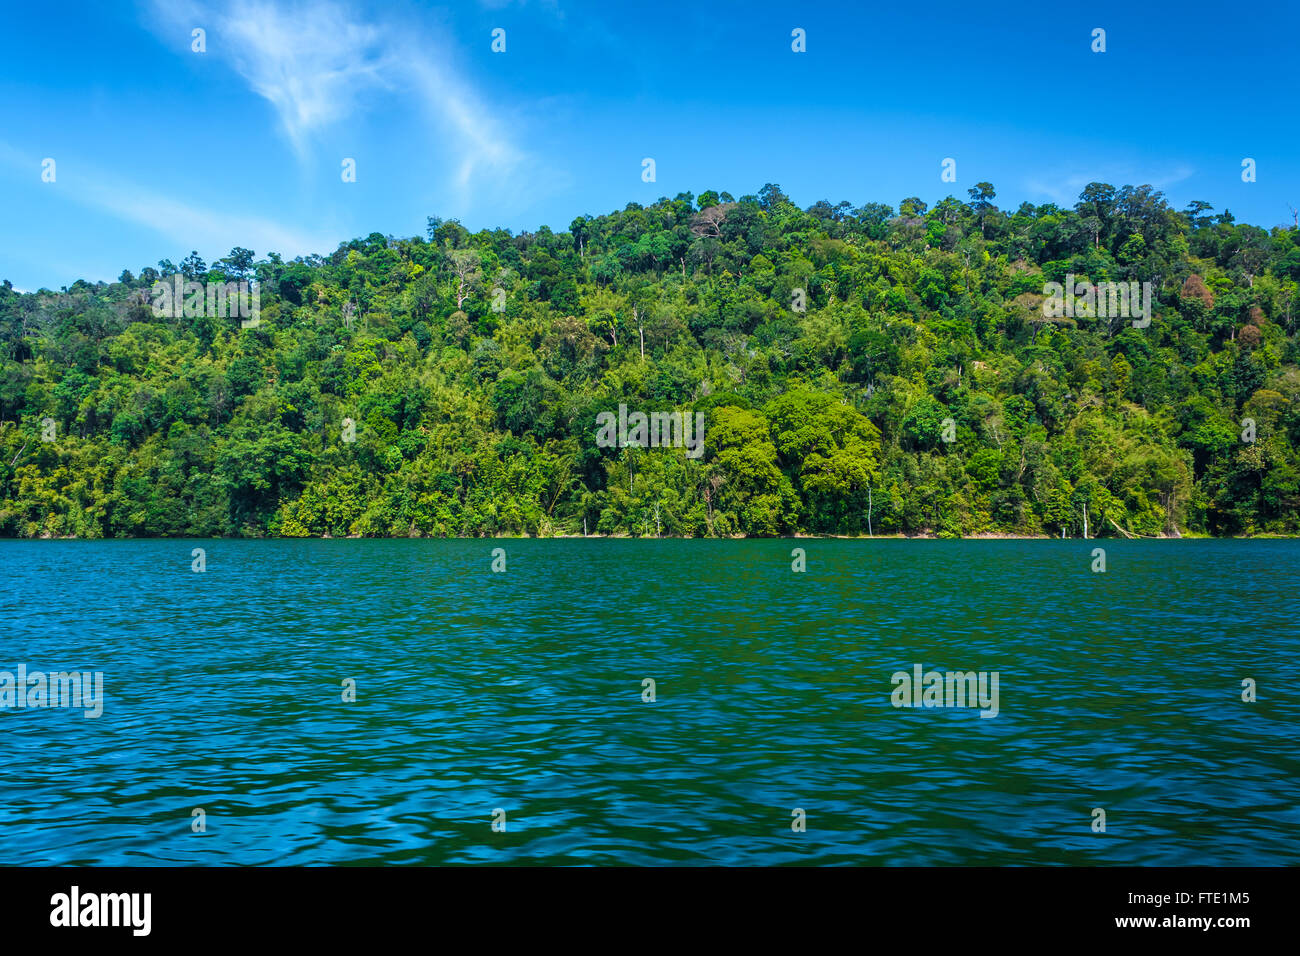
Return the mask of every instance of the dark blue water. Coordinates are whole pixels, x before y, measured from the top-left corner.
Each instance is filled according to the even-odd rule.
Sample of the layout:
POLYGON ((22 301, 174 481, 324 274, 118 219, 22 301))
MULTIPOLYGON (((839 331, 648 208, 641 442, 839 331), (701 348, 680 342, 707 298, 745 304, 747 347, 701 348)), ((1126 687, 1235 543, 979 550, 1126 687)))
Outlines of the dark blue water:
POLYGON ((1285 541, 305 541, 0 542, 0 671, 103 671, 103 715, 62 708, 0 709, 7 775, 0 811, 0 864, 720 863, 725 864, 1294 864, 1300 861, 1298 599, 1300 543, 1285 541), (892 673, 929 669, 999 672, 998 716, 981 719, 979 707, 894 708, 892 673), (807 572, 791 572, 791 548, 807 550, 807 572), (193 547, 206 548, 206 572, 191 571, 193 547), (1242 679, 1258 682, 1258 701, 1242 702, 1242 679), (506 549, 506 572, 490 571, 494 547, 506 549), (1092 572, 1094 547, 1106 548, 1106 573, 1092 572), (1106 832, 1093 832, 1094 807, 1106 811, 1106 832), (806 833, 791 829, 794 809, 806 812, 806 833), (644 678, 655 680, 655 701, 642 700, 644 678), (206 832, 193 832, 194 809, 203 808, 206 832), (355 681, 356 701, 343 702, 344 681, 355 681), (505 832, 492 829, 495 810, 505 811, 505 832))

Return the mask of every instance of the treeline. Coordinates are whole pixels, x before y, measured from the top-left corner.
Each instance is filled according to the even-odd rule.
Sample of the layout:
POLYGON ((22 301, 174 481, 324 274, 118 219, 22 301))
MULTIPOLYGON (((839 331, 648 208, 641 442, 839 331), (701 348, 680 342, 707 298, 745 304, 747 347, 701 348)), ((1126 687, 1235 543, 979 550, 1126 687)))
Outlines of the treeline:
POLYGON ((399 239, 373 233, 322 257, 260 259, 244 248, 210 265, 195 254, 105 282, 27 294, 0 287, 0 536, 580 535, 991 534, 1098 535, 1300 533, 1300 344, 1296 332, 1300 229, 1246 226, 1198 201, 1177 212, 1153 188, 1089 184, 1072 210, 1050 205, 998 209, 992 185, 979 183, 964 201, 793 205, 775 184, 740 199, 710 190, 574 221, 567 232, 468 231, 458 222, 430 218, 426 237, 399 239), (623 404, 637 411, 705 412, 704 455, 689 458, 684 448, 598 447, 596 417, 623 404), (1148 327, 1118 317, 1043 316, 1044 284, 1150 281, 1156 303, 1148 327), (197 283, 256 282, 262 309, 257 323, 206 314, 157 315, 152 284, 177 273, 197 283))

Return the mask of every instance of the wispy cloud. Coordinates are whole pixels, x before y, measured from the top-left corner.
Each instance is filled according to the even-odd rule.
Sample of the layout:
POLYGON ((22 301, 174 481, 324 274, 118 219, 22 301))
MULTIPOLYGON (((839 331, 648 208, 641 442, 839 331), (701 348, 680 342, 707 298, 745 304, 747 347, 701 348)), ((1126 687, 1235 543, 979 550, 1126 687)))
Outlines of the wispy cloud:
POLYGON ((386 77, 398 67, 381 28, 352 20, 341 7, 325 3, 291 7, 248 1, 236 3, 224 11, 206 10, 200 15, 214 23, 224 49, 229 49, 233 66, 249 84, 251 89, 274 105, 287 135, 301 153, 311 133, 347 118, 355 111, 359 98, 376 87, 386 87, 386 77))
POLYGON ((101 176, 96 176, 93 185, 87 185, 72 193, 72 198, 153 230, 190 249, 198 247, 226 250, 238 246, 250 247, 262 253, 274 251, 288 257, 333 251, 340 239, 286 228, 273 221, 255 216, 233 214, 225 209, 213 209, 165 196, 131 184, 113 183, 101 176))
POLYGON ((407 17, 400 22, 368 17, 351 7, 328 0, 281 2, 274 0, 241 0, 225 6, 193 1, 153 0, 156 17, 175 26, 207 25, 210 55, 225 57, 253 91, 273 105, 286 136, 300 157, 306 155, 314 136, 350 118, 375 98, 413 99, 428 121, 442 128, 456 144, 456 185, 466 190, 480 174, 504 179, 524 157, 492 110, 444 57, 432 58, 429 51, 446 51, 450 44, 420 34, 407 17))
POLYGON ((1036 176, 1025 181, 1025 187, 1029 194, 1045 196, 1058 206, 1071 207, 1078 201, 1079 195, 1088 184, 1094 182, 1108 183, 1117 187, 1125 185, 1149 185, 1162 190, 1190 178, 1195 173, 1192 168, 1182 165, 1164 171, 1142 171, 1131 165, 1105 165, 1080 172, 1077 168, 1062 171, 1052 174, 1036 176))
MULTIPOLYGON (((287 257, 332 251, 338 245, 339 237, 288 229, 273 221, 259 216, 239 214, 225 207, 213 208, 174 198, 111 175, 83 162, 78 162, 79 176, 60 176, 57 187, 50 187, 49 195, 107 213, 124 222, 134 223, 154 231, 186 250, 198 248, 224 251, 238 246, 249 247, 264 254, 273 250, 287 257)), ((41 162, 36 155, 25 153, 9 144, 0 141, 0 162, 34 178, 41 162)))

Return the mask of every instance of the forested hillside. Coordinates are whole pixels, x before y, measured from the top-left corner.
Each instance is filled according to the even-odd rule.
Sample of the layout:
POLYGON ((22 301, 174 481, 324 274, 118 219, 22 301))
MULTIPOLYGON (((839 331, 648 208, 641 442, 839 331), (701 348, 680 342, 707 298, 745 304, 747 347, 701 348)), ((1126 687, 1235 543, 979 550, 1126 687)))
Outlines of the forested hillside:
POLYGON ((430 218, 427 237, 399 239, 373 233, 326 256, 288 261, 242 249, 209 266, 195 254, 102 283, 26 294, 0 287, 0 535, 16 537, 593 534, 640 535, 923 534, 1069 534, 1120 535, 1297 533, 1300 529, 1300 344, 1297 334, 1300 229, 1245 226, 1199 202, 1177 212, 1151 187, 1087 186, 1074 209, 1028 205, 1001 211, 989 183, 968 191, 969 201, 793 205, 776 185, 738 199, 710 191, 573 221, 568 232, 468 231, 456 222, 430 218), (1086 280, 1152 282, 1154 305, 1148 327, 1113 318, 1043 316, 1044 283, 1086 280), (704 454, 691 458, 683 448, 598 447, 596 415, 623 405, 635 411, 705 412, 704 454), (168 317, 154 310, 153 283, 176 272, 198 282, 257 280, 261 324, 209 315, 168 317))

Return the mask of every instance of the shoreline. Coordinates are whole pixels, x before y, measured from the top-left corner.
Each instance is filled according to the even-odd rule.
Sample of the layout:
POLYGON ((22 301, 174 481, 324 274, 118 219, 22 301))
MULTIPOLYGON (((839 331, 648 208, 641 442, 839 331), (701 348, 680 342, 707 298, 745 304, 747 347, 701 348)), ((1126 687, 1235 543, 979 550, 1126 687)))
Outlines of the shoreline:
POLYGON ((83 537, 73 535, 0 538, 1 541, 217 541, 402 540, 485 541, 534 540, 711 541, 845 540, 850 541, 899 540, 916 541, 993 541, 1006 540, 1031 541, 1225 541, 1300 540, 1300 535, 1269 534, 1234 536, 1219 536, 1196 534, 1182 534, 1175 536, 1144 536, 1130 539, 1119 536, 1079 538, 992 532, 948 537, 927 533, 910 535, 901 533, 876 535, 798 534, 765 537, 759 536, 676 536, 672 535, 646 536, 593 534, 434 536, 425 535, 367 536, 358 535, 248 536, 191 537, 183 536, 83 537))

